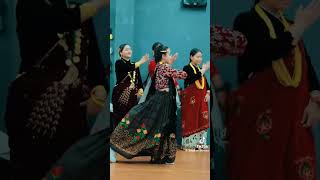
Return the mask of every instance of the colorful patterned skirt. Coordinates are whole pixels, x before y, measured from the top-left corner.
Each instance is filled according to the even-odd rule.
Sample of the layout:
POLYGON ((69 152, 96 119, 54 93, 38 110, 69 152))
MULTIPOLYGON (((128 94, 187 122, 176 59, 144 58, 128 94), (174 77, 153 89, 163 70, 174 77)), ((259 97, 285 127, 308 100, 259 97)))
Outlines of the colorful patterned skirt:
POLYGON ((208 106, 208 102, 205 102, 206 88, 202 89, 198 89, 195 84, 188 86, 185 90, 182 91, 181 105, 182 103, 182 127, 183 131, 182 133, 183 137, 182 141, 182 145, 184 149, 196 149, 198 144, 202 141, 204 141, 207 136, 207 130, 209 127, 209 119, 208 106))
POLYGON ((146 101, 133 107, 118 125, 112 134, 110 140, 110 145, 113 150, 128 159, 143 155, 148 155, 152 156, 152 163, 164 163, 172 162, 175 160, 176 150, 176 105, 175 92, 173 88, 170 88, 170 92, 164 92, 156 91, 155 94, 146 101))

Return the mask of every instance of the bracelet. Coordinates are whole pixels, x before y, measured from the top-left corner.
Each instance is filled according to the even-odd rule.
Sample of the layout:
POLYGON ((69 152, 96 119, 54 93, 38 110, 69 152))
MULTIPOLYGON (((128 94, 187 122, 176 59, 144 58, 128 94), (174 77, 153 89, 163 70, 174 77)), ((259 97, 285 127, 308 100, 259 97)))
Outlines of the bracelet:
POLYGON ((90 95, 91 93, 91 98, 93 102, 97 105, 101 107, 104 107, 105 105, 105 100, 99 98, 93 93, 97 90, 96 89, 100 88, 104 88, 105 87, 101 85, 97 85, 99 86, 94 87, 91 92, 90 95))
POLYGON ((319 93, 317 92, 313 93, 310 95, 310 98, 311 102, 316 103, 319 107, 320 105, 320 95, 316 93, 319 93))
POLYGON ((97 105, 100 107, 104 107, 105 105, 105 101, 97 98, 96 96, 91 96, 92 101, 97 105))

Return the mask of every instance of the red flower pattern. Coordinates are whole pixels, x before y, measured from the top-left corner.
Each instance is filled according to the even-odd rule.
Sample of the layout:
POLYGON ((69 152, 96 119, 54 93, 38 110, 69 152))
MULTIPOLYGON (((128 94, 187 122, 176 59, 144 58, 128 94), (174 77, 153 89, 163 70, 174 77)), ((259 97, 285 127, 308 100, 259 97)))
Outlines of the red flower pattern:
POLYGON ((259 135, 260 135, 265 139, 269 139, 270 137, 270 133, 272 129, 272 125, 271 110, 268 110, 261 114, 260 114, 256 122, 257 127, 257 131, 259 135))
POLYGON ((54 167, 51 171, 51 175, 52 173, 53 178, 57 178, 57 177, 61 176, 61 175, 63 172, 63 167, 59 166, 56 166, 58 167, 54 167))
POLYGON ((310 180, 315 179, 314 175, 315 177, 314 167, 312 167, 312 162, 311 164, 312 158, 310 157, 305 157, 303 158, 299 159, 301 160, 296 161, 297 167, 297 171, 300 178, 304 180, 310 180))

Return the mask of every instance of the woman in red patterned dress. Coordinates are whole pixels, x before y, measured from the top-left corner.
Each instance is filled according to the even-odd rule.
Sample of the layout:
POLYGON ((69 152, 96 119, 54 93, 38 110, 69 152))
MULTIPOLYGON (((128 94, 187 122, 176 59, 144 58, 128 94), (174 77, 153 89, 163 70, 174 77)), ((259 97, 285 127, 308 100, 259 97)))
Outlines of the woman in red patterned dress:
POLYGON ((293 24, 289 23, 282 14, 289 6, 291 0, 260 0, 251 11, 239 15, 235 21, 234 29, 243 33, 249 42, 245 52, 238 60, 239 81, 240 87, 233 95, 230 102, 231 108, 228 114, 229 132, 229 174, 231 180, 316 180, 316 163, 315 148, 310 127, 315 121, 320 119, 320 110, 314 99, 315 93, 319 95, 319 84, 309 57, 301 40, 301 36, 306 28, 316 21, 320 14, 320 1, 311 2, 305 9, 300 8, 293 24))
POLYGON ((184 81, 185 89, 181 93, 181 99, 182 127, 182 148, 185 150, 202 150, 208 149, 204 146, 206 143, 201 141, 206 138, 209 125, 208 103, 210 99, 210 88, 207 81, 206 77, 201 73, 201 69, 199 66, 202 62, 202 53, 200 49, 195 48, 190 51, 190 61, 188 65, 184 66, 183 70, 189 75, 184 81), (200 144, 204 147, 199 146, 200 144))

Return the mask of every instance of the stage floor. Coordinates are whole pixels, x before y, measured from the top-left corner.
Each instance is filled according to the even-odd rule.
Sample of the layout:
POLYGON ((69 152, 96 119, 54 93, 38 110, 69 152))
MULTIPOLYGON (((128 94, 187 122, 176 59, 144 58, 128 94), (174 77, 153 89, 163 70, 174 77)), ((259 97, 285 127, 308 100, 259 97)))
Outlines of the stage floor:
POLYGON ((117 158, 119 159, 117 163, 111 163, 110 166, 111 180, 136 180, 140 179, 149 180, 203 180, 210 180, 210 152, 192 152, 178 151, 176 161, 174 165, 159 165, 149 164, 150 157, 145 157, 137 158, 130 160, 126 160, 122 158, 117 158))

